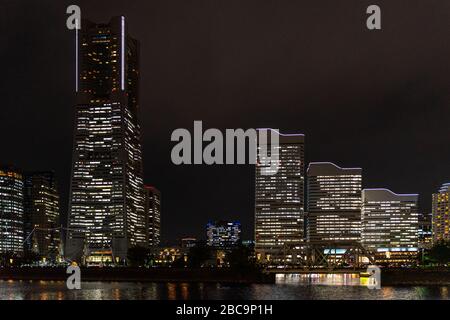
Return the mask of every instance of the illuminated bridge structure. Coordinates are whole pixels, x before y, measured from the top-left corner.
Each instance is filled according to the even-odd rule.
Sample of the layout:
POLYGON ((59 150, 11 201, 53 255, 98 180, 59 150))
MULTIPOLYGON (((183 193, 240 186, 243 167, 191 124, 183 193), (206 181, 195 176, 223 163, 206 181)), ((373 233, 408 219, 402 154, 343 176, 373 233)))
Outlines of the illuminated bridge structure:
POLYGON ((296 270, 308 272, 310 271, 325 270, 332 271, 342 269, 361 269, 366 266, 375 264, 375 255, 371 252, 367 250, 358 242, 352 242, 344 243, 340 242, 335 244, 303 244, 299 246, 284 246, 285 264, 278 264, 276 268, 268 265, 266 271, 287 272, 292 272, 296 270))

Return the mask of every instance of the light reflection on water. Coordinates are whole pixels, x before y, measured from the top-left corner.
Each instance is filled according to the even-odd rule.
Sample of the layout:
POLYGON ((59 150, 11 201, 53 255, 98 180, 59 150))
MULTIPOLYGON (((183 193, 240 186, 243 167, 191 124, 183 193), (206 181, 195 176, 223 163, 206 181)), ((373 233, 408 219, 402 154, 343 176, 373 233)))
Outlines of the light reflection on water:
POLYGON ((319 274, 276 274, 276 283, 279 284, 307 285, 317 285, 340 286, 360 286, 365 285, 365 281, 368 278, 360 278, 358 274, 354 273, 340 274, 319 274))
POLYGON ((410 300, 421 299, 449 299, 449 287, 442 286, 428 287, 384 287, 380 290, 371 290, 364 286, 356 274, 335 274, 333 275, 289 275, 285 276, 277 275, 277 284, 228 285, 197 283, 148 283, 106 282, 91 282, 82 284, 82 290, 71 291, 66 288, 65 282, 49 281, 0 281, 0 300, 7 300, 142 300, 284 300, 309 300, 314 299, 327 300, 331 299, 340 300, 347 300, 406 299, 410 300))

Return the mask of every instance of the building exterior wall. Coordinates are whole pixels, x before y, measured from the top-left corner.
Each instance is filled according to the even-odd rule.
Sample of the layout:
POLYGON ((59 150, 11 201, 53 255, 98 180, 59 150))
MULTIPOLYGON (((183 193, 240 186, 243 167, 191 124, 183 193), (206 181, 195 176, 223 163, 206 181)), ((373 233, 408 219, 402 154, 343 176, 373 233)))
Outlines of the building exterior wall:
POLYGON ((0 253, 9 253, 21 255, 23 254, 23 244, 24 240, 23 227, 23 216, 24 212, 23 203, 23 177, 22 173, 15 169, 10 167, 0 167, 0 253))
POLYGON ((61 228, 60 227, 60 208, 57 181, 53 172, 31 172, 24 175, 24 216, 25 236, 26 240, 24 248, 26 252, 33 252, 44 258, 51 260, 55 260, 60 253, 61 228))
POLYGON ((385 189, 367 189, 363 191, 363 201, 362 220, 363 224, 362 233, 362 244, 368 250, 374 253, 378 262, 393 263, 404 263, 416 259, 418 252, 418 231, 419 227, 418 202, 418 195, 396 194, 389 190, 385 189))
POLYGON ((314 244, 328 246, 335 248, 341 245, 347 245, 360 242, 361 222, 361 200, 362 178, 362 169, 358 168, 342 168, 332 163, 324 162, 310 164, 307 172, 308 180, 307 185, 308 213, 307 236, 309 243, 314 244))
POLYGON ((239 222, 221 221, 207 223, 207 245, 211 247, 217 248, 230 249, 236 247, 240 244, 241 238, 241 225, 239 222))
POLYGON ((255 194, 255 248, 258 260, 278 264, 286 263, 288 258, 285 254, 286 248, 301 244, 304 240, 304 199, 305 137, 301 134, 283 134, 271 129, 261 129, 268 131, 268 136, 276 133, 279 137, 279 148, 274 151, 278 153, 279 163, 278 172, 274 175, 262 175, 263 166, 261 162, 261 147, 265 144, 269 151, 271 146, 267 146, 267 142, 261 141, 258 146, 258 162, 256 166, 255 194))
POLYGON ((450 183, 445 183, 437 193, 433 194, 432 199, 432 220, 433 240, 433 244, 443 240, 449 242, 450 238, 450 183))
POLYGON ((139 245, 146 245, 142 156, 140 124, 138 120, 139 102, 139 43, 128 35, 125 17, 116 17, 106 24, 96 24, 83 20, 82 28, 77 35, 79 52, 77 52, 78 65, 76 118, 74 136, 73 159, 69 216, 69 229, 67 239, 66 252, 69 258, 78 259, 96 251, 103 253, 108 250, 116 262, 126 259, 128 247, 139 245))
POLYGON ((153 187, 145 186, 145 208, 146 222, 147 238, 147 242, 149 247, 158 247, 161 242, 161 192, 157 189, 153 187))

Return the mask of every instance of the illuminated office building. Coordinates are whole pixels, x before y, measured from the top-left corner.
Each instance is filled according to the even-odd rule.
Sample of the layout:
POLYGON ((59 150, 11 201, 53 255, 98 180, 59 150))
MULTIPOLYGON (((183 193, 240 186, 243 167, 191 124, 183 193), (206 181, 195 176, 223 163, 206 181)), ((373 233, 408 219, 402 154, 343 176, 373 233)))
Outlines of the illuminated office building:
POLYGON ((60 230, 59 219, 60 211, 58 190, 57 183, 54 172, 34 172, 24 174, 24 224, 26 241, 24 246, 25 252, 33 252, 49 260, 55 260, 59 254, 60 244, 60 230))
POLYGON ((286 250, 299 245, 304 241, 304 171, 305 167, 304 160, 305 136, 301 134, 283 134, 271 129, 260 129, 268 132, 269 141, 272 134, 277 134, 279 138, 279 147, 274 150, 279 160, 279 169, 274 175, 263 175, 265 166, 260 160, 262 156, 261 152, 266 148, 270 150, 269 142, 261 141, 258 145, 255 186, 255 252, 259 261, 270 263, 274 265, 288 263, 291 258, 287 256, 286 250))
POLYGON ((418 225, 419 221, 418 208, 418 194, 396 194, 389 190, 385 189, 367 189, 363 191, 362 230, 362 245, 368 250, 374 253, 377 261, 381 263, 402 263, 417 258, 418 246, 418 225))
POLYGON ((419 225, 418 232, 419 248, 427 249, 431 248, 433 240, 432 227, 432 214, 426 213, 427 214, 423 213, 419 215, 419 225))
POLYGON ((441 188, 438 193, 433 194, 432 199, 432 222, 433 240, 433 244, 441 240, 450 240, 450 201, 449 197, 450 193, 450 183, 445 183, 441 188))
POLYGON ((149 247, 156 247, 160 245, 161 235, 161 192, 157 189, 153 187, 149 186, 145 186, 145 212, 146 220, 147 240, 149 247))
POLYGON ((11 167, 0 166, 0 253, 14 253, 19 255, 23 253, 23 244, 24 240, 23 227, 23 214, 24 210, 23 205, 23 176, 19 171, 11 167))
POLYGON ((217 222, 212 222, 208 223, 207 228, 207 245, 211 247, 227 249, 235 247, 240 244, 241 236, 241 224, 238 222, 219 221, 217 222))
POLYGON ((125 17, 115 17, 105 24, 96 24, 82 20, 82 29, 76 32, 77 66, 76 86, 77 94, 75 129, 68 229, 66 251, 67 257, 79 260, 83 256, 88 264, 118 262, 122 262, 126 259, 128 247, 137 245, 146 246, 146 228, 144 209, 144 192, 141 143, 140 139, 141 131, 138 119, 139 105, 139 43, 129 35, 125 17))
POLYGON ((361 220, 361 204, 362 172, 362 168, 342 168, 332 163, 326 162, 310 163, 307 173, 308 179, 307 185, 308 213, 307 236, 309 242, 313 244, 328 246, 336 248, 340 245, 349 245, 360 242, 361 220))

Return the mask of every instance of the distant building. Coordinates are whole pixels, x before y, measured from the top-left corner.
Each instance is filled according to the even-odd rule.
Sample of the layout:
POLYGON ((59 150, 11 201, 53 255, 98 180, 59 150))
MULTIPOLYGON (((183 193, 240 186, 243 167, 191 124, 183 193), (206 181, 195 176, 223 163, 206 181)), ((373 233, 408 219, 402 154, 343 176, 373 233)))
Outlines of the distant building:
POLYGON ((161 192, 154 187, 149 186, 145 186, 145 206, 144 204, 146 221, 147 239, 148 246, 153 247, 159 247, 161 240, 161 192))
POLYGON ((23 192, 23 176, 21 172, 12 167, 0 166, 0 253, 12 253, 21 255, 23 253, 24 231, 23 217, 24 213, 23 203, 24 199, 23 192))
POLYGON ((261 160, 264 156, 263 148, 270 150, 270 142, 261 141, 258 146, 255 185, 255 250, 259 261, 275 265, 288 263, 290 258, 286 255, 286 249, 303 243, 305 237, 304 230, 304 221, 305 153, 305 136, 301 134, 283 134, 271 129, 263 129, 259 131, 267 131, 268 141, 271 141, 271 135, 279 135, 279 148, 274 152, 278 152, 279 164, 278 173, 271 175, 263 175, 265 168, 261 160))
POLYGON ((255 241, 251 240, 243 240, 242 243, 243 246, 249 248, 254 248, 255 244, 255 241))
POLYGON ((59 197, 57 183, 54 172, 32 172, 24 174, 24 213, 25 239, 26 237, 25 248, 25 252, 33 252, 49 260, 55 260, 59 254, 61 234, 60 236, 60 210, 59 197))
POLYGON ((67 235, 66 252, 68 258, 79 261, 84 257, 87 264, 124 263, 127 258, 128 248, 139 245, 147 246, 145 225, 143 172, 141 138, 141 128, 138 120, 139 108, 139 42, 131 37, 125 16, 113 17, 108 23, 93 23, 86 20, 82 21, 81 30, 76 32, 77 48, 76 57, 77 61, 75 121, 72 172, 68 219, 69 230, 67 235))
POLYGON ((188 260, 188 249, 175 246, 173 247, 160 247, 162 248, 155 247, 151 248, 152 254, 154 257, 154 265, 159 266, 166 267, 171 266, 174 262, 182 260, 186 264, 188 260))
POLYGON ((435 243, 441 240, 450 240, 450 183, 445 183, 437 193, 433 194, 432 199, 432 221, 433 243, 435 243))
POLYGON ((218 248, 224 248, 224 249, 236 247, 240 244, 241 236, 241 224, 238 222, 219 221, 208 223, 207 228, 207 245, 211 247, 218 248))
POLYGON ((374 253, 376 257, 376 261, 382 263, 402 263, 409 262, 417 258, 418 248, 418 194, 396 194, 389 190, 385 189, 365 189, 363 193, 362 226, 362 245, 368 250, 374 253))
POLYGON ((328 246, 331 248, 336 248, 360 242, 361 222, 361 204, 362 172, 362 168, 342 168, 332 163, 326 162, 310 163, 307 173, 308 178, 307 187, 308 210, 307 237, 309 242, 313 244, 328 246))
POLYGON ((197 244, 197 239, 193 237, 184 237, 186 238, 182 238, 180 242, 181 242, 181 248, 188 248, 188 249, 196 246, 197 244))
POLYGON ((432 245, 433 240, 432 225, 432 214, 428 213, 421 213, 423 214, 419 214, 419 227, 418 231, 419 247, 425 249, 429 249, 432 245))

